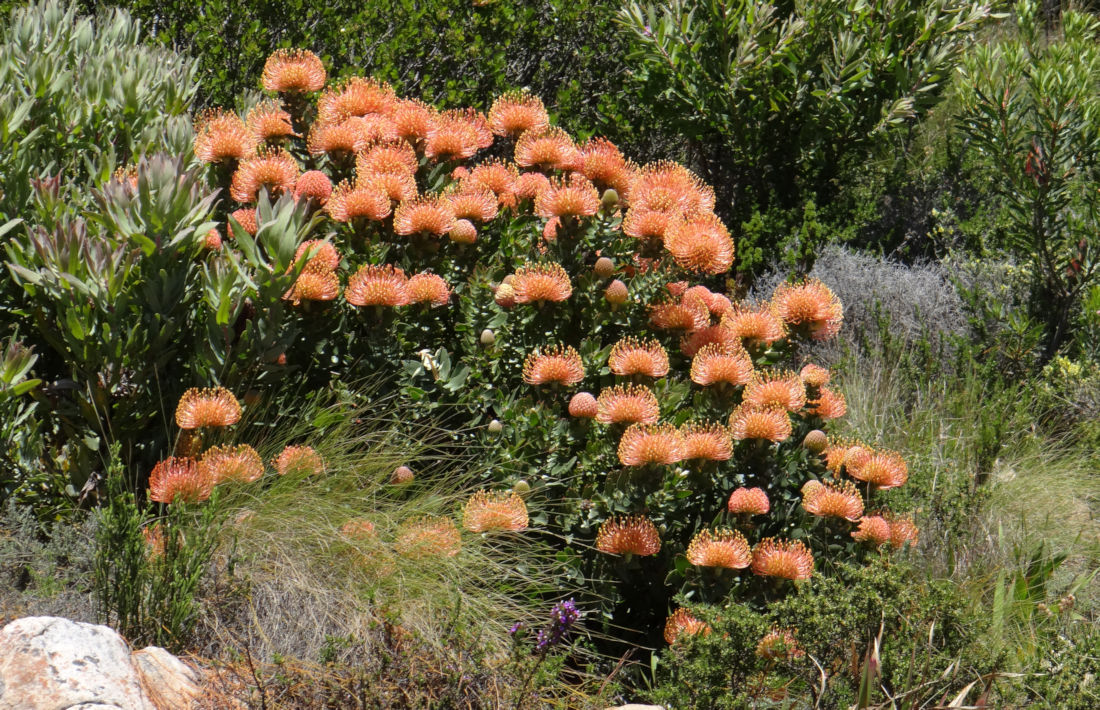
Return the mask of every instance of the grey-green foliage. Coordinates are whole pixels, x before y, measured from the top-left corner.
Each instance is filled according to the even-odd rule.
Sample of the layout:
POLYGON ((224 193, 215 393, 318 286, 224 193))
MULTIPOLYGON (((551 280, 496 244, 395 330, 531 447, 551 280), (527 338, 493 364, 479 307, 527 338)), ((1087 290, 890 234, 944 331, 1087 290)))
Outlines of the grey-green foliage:
POLYGON ((130 163, 152 150, 180 153, 190 150, 191 132, 188 110, 197 88, 194 62, 164 48, 143 42, 144 29, 124 11, 114 10, 95 20, 77 15, 74 7, 58 0, 47 0, 15 11, 0 31, 0 224, 32 213, 35 182, 58 175, 65 201, 83 203, 79 188, 105 182, 117 166, 130 163))
POLYGON ((10 336, 0 347, 0 503, 17 494, 34 494, 30 489, 36 482, 41 469, 39 463, 43 450, 41 427, 35 415, 37 404, 30 398, 30 394, 42 381, 30 376, 38 356, 14 336, 10 336))

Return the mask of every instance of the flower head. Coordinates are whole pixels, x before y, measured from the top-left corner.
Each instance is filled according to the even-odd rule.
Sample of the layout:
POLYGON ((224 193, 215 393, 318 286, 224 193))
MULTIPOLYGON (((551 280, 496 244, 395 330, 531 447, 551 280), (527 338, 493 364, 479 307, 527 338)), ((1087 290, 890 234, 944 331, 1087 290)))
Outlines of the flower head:
POLYGON ((190 457, 169 457, 156 464, 149 477, 149 485, 148 496, 150 500, 162 503, 170 504, 178 500, 188 503, 200 502, 210 497, 214 483, 208 472, 190 457))
POLYGON ((448 111, 434 116, 425 142, 425 156, 438 161, 465 159, 472 157, 481 146, 482 138, 479 134, 479 126, 467 116, 460 112, 448 111))
POLYGON ((356 306, 403 306, 409 304, 408 281, 403 270, 388 264, 383 265, 364 265, 349 279, 344 295, 349 304, 356 306))
POLYGON ((413 200, 418 196, 415 178, 412 174, 405 172, 392 172, 390 173, 365 173, 357 180, 357 186, 370 190, 385 196, 392 203, 399 203, 413 200))
POLYGON ((519 175, 515 165, 495 159, 472 168, 466 176, 460 181, 460 191, 478 191, 482 189, 487 189, 495 195, 500 206, 505 207, 511 207, 515 205, 516 199, 516 185, 519 175))
POLYGON ((710 313, 704 301, 695 294, 678 301, 670 301, 650 306, 650 323, 653 327, 664 330, 679 330, 691 332, 706 328, 710 323, 710 313))
POLYGON ((878 515, 860 517, 859 523, 859 527, 851 533, 852 538, 858 541, 871 543, 874 546, 878 547, 890 541, 891 527, 887 520, 883 517, 878 515))
POLYGON ((802 506, 808 512, 814 515, 824 517, 838 517, 854 522, 858 521, 862 516, 864 508, 862 497, 859 492, 851 481, 845 481, 838 483, 826 482, 808 489, 803 494, 802 506))
POLYGON ((661 541, 656 527, 646 516, 635 515, 631 516, 611 518, 603 523, 598 530, 595 547, 600 551, 609 554, 631 554, 641 556, 655 555, 660 549, 661 541))
POLYGON ((598 411, 598 404, 597 400, 591 393, 585 392, 577 392, 570 400, 568 407, 568 411, 571 417, 592 419, 596 418, 598 411))
POLYGON ((347 121, 339 123, 327 123, 317 122, 312 125, 307 140, 307 149, 311 155, 334 154, 354 154, 364 149, 368 143, 368 138, 357 124, 347 121))
POLYGON ((773 295, 772 304, 778 316, 789 325, 807 327, 812 338, 816 340, 826 340, 835 336, 839 331, 843 318, 843 310, 840 301, 830 289, 817 279, 809 279, 797 284, 781 284, 773 295))
POLYGON ((278 49, 267 58, 262 75, 262 86, 267 91, 283 93, 303 93, 317 91, 323 87, 327 77, 325 69, 319 57, 310 51, 298 49, 278 49))
POLYGON ((362 540, 373 540, 377 535, 375 526, 371 521, 360 518, 348 519, 340 528, 341 534, 349 538, 354 538, 362 540))
POLYGON ((768 345, 784 338, 786 333, 783 321, 771 308, 768 304, 752 306, 739 303, 733 305, 729 311, 723 315, 721 323, 734 335, 747 342, 768 345))
POLYGON ((702 212, 713 211, 715 199, 713 190, 707 186, 691 171, 679 164, 669 161, 660 161, 646 166, 635 172, 626 196, 632 209, 641 209, 681 216, 702 212))
POLYGON ((828 443, 823 452, 826 460, 826 469, 838 475, 848 459, 849 455, 853 455, 853 461, 857 463, 871 454, 872 449, 861 442, 849 440, 841 440, 828 443))
POLYGON ((419 559, 435 557, 455 557, 461 549, 461 535, 453 521, 448 518, 424 516, 405 523, 399 527, 394 545, 398 554, 411 559, 419 559))
POLYGON ((377 141, 370 144, 356 156, 356 172, 358 176, 395 173, 400 174, 415 174, 419 165, 415 150, 406 140, 377 141))
POLYGON ((559 302, 567 300, 572 295, 572 288, 570 278, 562 266, 553 262, 535 264, 528 264, 517 269, 511 285, 515 292, 517 303, 548 302, 559 302))
POLYGON ((217 251, 221 249, 222 243, 221 236, 217 229, 212 228, 205 233, 202 243, 204 249, 211 251, 217 251))
POLYGON ((694 459, 720 461, 728 460, 732 455, 732 441, 728 428, 718 423, 687 422, 680 427, 680 433, 684 442, 684 460, 690 460, 694 459))
POLYGON ((476 533, 504 531, 519 531, 527 528, 529 520, 526 506, 522 498, 514 490, 505 492, 479 491, 473 494, 464 506, 463 525, 466 529, 476 533))
POLYGON ((828 383, 830 379, 830 373, 828 369, 820 366, 813 363, 809 363, 802 368, 799 375, 803 382, 809 387, 822 387, 828 383))
POLYGON ((323 172, 312 170, 303 173, 298 178, 295 184, 294 193, 295 200, 311 199, 316 201, 318 205, 324 205, 333 191, 332 181, 323 172))
POLYGON ((696 618, 686 609, 681 607, 675 610, 667 619, 663 635, 667 644, 672 645, 683 635, 709 634, 712 630, 708 624, 696 618))
POLYGON ((762 576, 772 576, 792 580, 801 580, 810 578, 813 572, 814 560, 812 553, 801 541, 785 541, 767 537, 753 548, 752 572, 762 576))
POLYGON ((217 109, 199 115, 195 122, 194 154, 200 160, 206 163, 217 163, 233 160, 242 160, 254 154, 257 144, 257 139, 237 114, 217 109))
POLYGON ((898 487, 905 484, 908 478, 908 470, 905 460, 898 453, 887 450, 872 450, 854 457, 850 451, 845 457, 844 466, 847 473, 854 478, 871 484, 881 490, 898 487))
POLYGON ((402 486, 410 483, 415 480, 415 475, 411 468, 405 465, 402 465, 395 468, 391 474, 390 481, 392 485, 402 486))
POLYGON ((469 220, 474 223, 488 222, 497 216, 499 207, 496 195, 488 190, 483 188, 469 191, 462 191, 448 195, 447 199, 453 212, 457 218, 469 220))
POLYGON ((633 177, 634 167, 613 143, 603 138, 591 138, 579 148, 579 158, 574 168, 599 187, 605 189, 610 188, 622 193, 626 192, 633 177))
POLYGON ((526 357, 523 368, 523 380, 530 385, 559 384, 569 386, 577 384, 584 379, 585 373, 582 360, 578 352, 571 346, 556 345, 546 347, 533 351, 526 357))
POLYGON ((256 141, 261 142, 274 138, 280 138, 297 135, 293 129, 290 114, 283 110, 278 100, 262 101, 251 109, 247 115, 246 122, 256 141))
POLYGON ((704 346, 714 345, 724 350, 730 348, 737 350, 743 350, 739 339, 732 335, 729 330, 720 325, 711 325, 694 332, 684 335, 680 342, 680 349, 683 354, 689 357, 694 357, 704 346))
POLYGON ((324 91, 318 101, 318 120, 323 123, 341 123, 351 117, 359 117, 374 114, 389 115, 394 112, 396 99, 394 91, 390 85, 372 78, 349 77, 334 87, 324 91))
POLYGON ((333 301, 339 293, 339 280, 333 270, 322 263, 316 262, 310 262, 298 276, 293 286, 283 295, 283 299, 297 305, 302 301, 333 301))
POLYGON ((608 366, 612 373, 622 376, 639 375, 656 378, 665 376, 669 370, 669 359, 666 350, 656 339, 641 340, 629 336, 617 342, 611 349, 608 361, 608 366))
POLYGON ((845 398, 843 394, 826 387, 822 386, 819 392, 819 397, 808 402, 810 406, 809 411, 816 416, 826 420, 839 418, 844 416, 847 411, 845 398))
POLYGON ((247 158, 241 161, 231 180, 230 193, 233 199, 241 203, 249 203, 255 200, 259 191, 264 188, 273 196, 286 192, 292 192, 299 173, 299 166, 292 156, 283 149, 264 151, 255 156, 247 158))
POLYGON ((517 136, 528 130, 545 128, 549 122, 549 116, 540 98, 524 91, 512 91, 504 94, 495 100, 488 113, 488 123, 493 133, 502 136, 517 136))
POLYGON ((665 236, 665 245, 680 267, 690 271, 712 274, 726 273, 732 265, 734 254, 734 243, 723 223, 712 213, 704 212, 675 223, 665 236))
POLYGON ((294 255, 294 263, 298 262, 308 254, 309 256, 306 266, 314 266, 332 271, 338 268, 341 260, 340 252, 330 242, 322 240, 308 240, 299 245, 294 255))
POLYGON ((521 199, 527 199, 534 200, 540 193, 549 188, 550 184, 549 179, 541 173, 535 172, 527 172, 519 175, 515 184, 515 197, 521 199))
POLYGON ((242 208, 231 213, 230 217, 237 222, 240 227, 251 236, 255 236, 259 228, 257 216, 257 210, 254 208, 242 208))
POLYGON ((702 346, 693 358, 690 373, 691 380, 697 384, 705 386, 723 383, 731 385, 743 385, 751 381, 754 375, 752 359, 740 345, 722 345, 713 343, 702 346))
POLYGON ((286 446, 280 454, 273 460, 272 464, 279 476, 283 476, 291 473, 296 474, 317 475, 324 471, 323 459, 312 447, 304 445, 286 446))
POLYGON ((637 423, 628 427, 623 434, 618 449, 619 460, 624 466, 665 465, 674 463, 683 459, 684 453, 684 443, 682 435, 677 428, 670 424, 645 424, 637 423))
POLYGON ((731 514, 766 515, 770 510, 770 502, 766 494, 761 488, 755 487, 748 488, 741 487, 734 490, 729 497, 727 508, 731 514))
POLYGON ((887 514, 886 518, 889 524, 890 530, 890 534, 889 541, 894 548, 901 548, 907 545, 916 545, 918 538, 918 529, 910 516, 899 516, 887 514))
POLYGON ((743 403, 763 406, 768 405, 780 406, 790 412, 796 412, 806 405, 806 397, 805 386, 797 374, 791 370, 756 372, 746 386, 743 397, 743 403))
POLYGON ((450 301, 451 295, 451 289, 444 279, 438 275, 430 273, 418 273, 409 278, 407 285, 410 303, 425 303, 435 307, 447 305, 450 301))
POLYGON ((630 384, 606 388, 600 392, 597 402, 597 420, 604 424, 627 423, 656 423, 659 418, 659 406, 656 396, 648 388, 637 385, 630 384))
POLYGON ((454 227, 455 216, 449 203, 443 196, 424 195, 402 203, 394 210, 394 231, 400 235, 410 235, 419 233, 440 236, 446 234, 454 227))
POLYGON ((199 462, 199 466, 205 470, 206 475, 211 478, 215 485, 231 480, 242 482, 252 482, 263 476, 264 470, 263 461, 254 448, 246 444, 235 446, 225 445, 213 447, 207 450, 199 462))
POLYGON ((182 429, 229 426, 238 422, 241 416, 241 407, 235 396, 228 390, 222 387, 201 389, 191 388, 186 391, 179 400, 175 416, 177 425, 182 429))
POLYGON ((554 125, 525 131, 516 142, 515 151, 515 162, 522 167, 530 167, 542 170, 569 170, 577 162, 579 155, 572 138, 563 130, 554 125))
POLYGON ((666 235, 675 222, 676 217, 668 213, 636 207, 631 207, 627 212, 622 224, 622 231, 628 236, 644 241, 659 241, 663 243, 666 235))
POLYGON ((751 564, 753 557, 748 543, 742 534, 728 529, 719 529, 714 531, 704 530, 696 534, 687 548, 686 555, 689 562, 697 566, 719 567, 731 569, 743 569, 751 564))
POLYGON ((730 422, 731 433, 735 440, 754 439, 761 439, 779 442, 786 440, 792 434, 792 426, 788 412, 784 408, 774 405, 759 405, 744 403, 737 407, 731 415, 730 422))
POLYGON ((545 219, 551 219, 555 217, 588 217, 597 213, 600 203, 600 198, 596 189, 587 178, 575 173, 568 178, 555 178, 550 180, 549 186, 535 196, 534 210, 537 215, 545 219))
POLYGON ((344 180, 334 189, 326 203, 325 210, 335 222, 349 222, 356 219, 365 219, 373 221, 381 221, 390 214, 391 204, 388 195, 372 185, 353 184, 344 180))
POLYGON ((438 113, 434 108, 417 99, 400 99, 395 102, 392 117, 397 135, 401 138, 414 143, 420 143, 427 139, 438 113))
POLYGON ((556 604, 552 608, 550 614, 551 619, 549 627, 539 630, 536 639, 536 651, 544 652, 549 648, 560 644, 567 638, 571 629, 581 617, 581 612, 577 609, 574 601, 570 599, 556 604))

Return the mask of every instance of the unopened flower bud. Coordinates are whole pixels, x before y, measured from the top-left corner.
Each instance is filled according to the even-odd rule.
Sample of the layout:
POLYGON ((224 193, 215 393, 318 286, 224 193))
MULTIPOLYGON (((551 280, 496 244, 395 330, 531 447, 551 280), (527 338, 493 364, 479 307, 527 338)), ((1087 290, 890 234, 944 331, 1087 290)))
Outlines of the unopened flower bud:
POLYGON ((494 419, 489 422, 488 427, 487 427, 490 434, 497 435, 501 433, 503 429, 502 423, 498 419, 494 419))
POLYGON ((516 295, 512 286, 507 283, 502 283, 497 289, 494 298, 496 303, 503 308, 510 308, 516 304, 516 295))
POLYGON ((594 271, 600 278, 609 278, 615 271, 615 266, 613 261, 607 257, 601 257, 595 262, 594 271))
POLYGON ((408 467, 403 465, 396 468, 393 472, 391 478, 391 484, 396 485, 404 485, 410 483, 414 480, 414 472, 408 467))
POLYGON ((609 188, 603 193, 601 201, 601 211, 608 215, 613 212, 619 207, 619 197, 616 190, 609 188))
POLYGON ((626 285, 620 280, 617 279, 611 282, 605 291, 605 297, 608 302, 612 304, 618 305, 627 301, 628 297, 628 291, 626 285))
POLYGON ((513 491, 522 497, 526 497, 530 493, 531 489, 530 484, 525 480, 517 480, 513 487, 513 491))
POLYGON ((824 451, 828 444, 828 440, 826 435, 823 431, 815 429, 809 432, 804 438, 803 445, 807 450, 814 454, 819 454, 824 451))
POLYGON ((492 347, 495 343, 495 333, 490 329, 484 329, 480 336, 480 344, 485 347, 492 347))

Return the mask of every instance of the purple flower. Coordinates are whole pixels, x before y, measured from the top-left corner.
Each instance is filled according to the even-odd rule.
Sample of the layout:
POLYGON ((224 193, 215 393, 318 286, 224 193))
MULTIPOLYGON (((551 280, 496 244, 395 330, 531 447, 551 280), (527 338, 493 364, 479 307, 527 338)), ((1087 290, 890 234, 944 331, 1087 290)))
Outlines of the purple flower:
POLYGON ((574 624, 579 620, 581 613, 576 607, 574 600, 572 599, 553 605, 550 614, 550 624, 547 628, 539 630, 536 641, 536 650, 542 652, 563 642, 574 624))

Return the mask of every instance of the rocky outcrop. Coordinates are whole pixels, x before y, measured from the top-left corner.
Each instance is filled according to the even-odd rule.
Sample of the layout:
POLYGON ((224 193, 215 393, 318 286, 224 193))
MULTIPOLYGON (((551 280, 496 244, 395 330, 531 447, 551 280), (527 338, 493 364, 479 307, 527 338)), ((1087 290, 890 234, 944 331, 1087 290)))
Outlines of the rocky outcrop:
POLYGON ((57 617, 28 617, 10 623, 0 631, 0 710, 159 710, 188 708, 199 693, 199 676, 194 670, 163 649, 151 647, 132 653, 125 641, 109 627, 80 623, 57 617))

